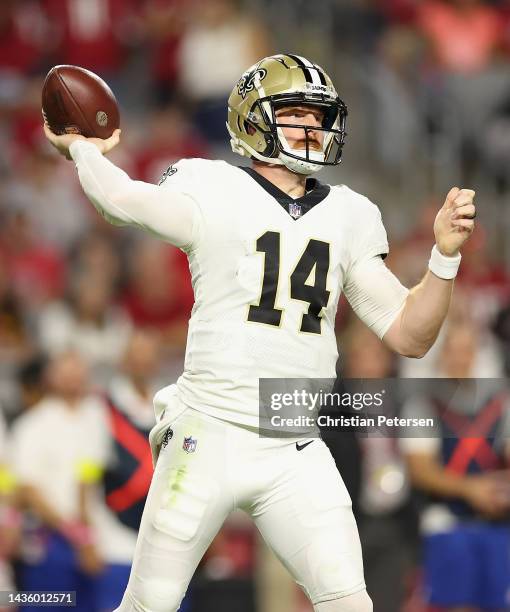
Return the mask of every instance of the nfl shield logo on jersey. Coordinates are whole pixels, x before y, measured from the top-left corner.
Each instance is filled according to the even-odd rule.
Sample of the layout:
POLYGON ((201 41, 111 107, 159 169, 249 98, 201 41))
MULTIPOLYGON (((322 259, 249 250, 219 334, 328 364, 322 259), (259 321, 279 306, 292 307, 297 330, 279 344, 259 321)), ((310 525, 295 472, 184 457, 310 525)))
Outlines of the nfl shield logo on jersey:
POLYGON ((299 218, 301 216, 302 212, 301 205, 296 203, 291 202, 289 205, 289 214, 295 219, 299 218))
POLYGON ((187 453, 191 453, 195 452, 197 444, 197 440, 192 438, 191 436, 189 437, 185 437, 183 443, 183 450, 187 452, 187 453))

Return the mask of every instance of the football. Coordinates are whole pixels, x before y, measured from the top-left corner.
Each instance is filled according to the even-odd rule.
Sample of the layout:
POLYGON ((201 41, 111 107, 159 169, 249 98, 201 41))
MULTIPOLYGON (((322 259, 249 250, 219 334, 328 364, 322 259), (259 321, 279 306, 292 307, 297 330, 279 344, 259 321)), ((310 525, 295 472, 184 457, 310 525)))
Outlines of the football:
POLYGON ((51 130, 56 134, 74 133, 89 137, 94 137, 104 139, 110 137, 119 126, 120 121, 118 104, 113 93, 109 87, 102 79, 92 72, 81 67, 69 65, 59 65, 53 67, 48 73, 43 84, 42 97, 42 105, 43 115, 51 130))

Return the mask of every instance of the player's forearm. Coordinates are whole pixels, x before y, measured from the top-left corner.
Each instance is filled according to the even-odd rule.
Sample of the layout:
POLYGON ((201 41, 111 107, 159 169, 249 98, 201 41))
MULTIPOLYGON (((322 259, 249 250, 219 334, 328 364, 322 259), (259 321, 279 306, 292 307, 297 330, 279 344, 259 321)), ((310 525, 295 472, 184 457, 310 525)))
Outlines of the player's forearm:
POLYGON ((453 280, 447 280, 439 278, 429 270, 425 275, 421 282, 412 289, 407 297, 404 307, 397 318, 394 324, 397 328, 400 341, 400 352, 405 355, 421 357, 429 350, 436 340, 442 325, 447 315, 451 299, 453 287, 453 280))
POLYGON ((138 222, 129 213, 121 208, 117 202, 130 187, 131 179, 126 173, 103 156, 94 144, 76 140, 70 147, 69 151, 76 165, 81 186, 88 198, 103 217, 109 222, 115 225, 126 225, 138 222))

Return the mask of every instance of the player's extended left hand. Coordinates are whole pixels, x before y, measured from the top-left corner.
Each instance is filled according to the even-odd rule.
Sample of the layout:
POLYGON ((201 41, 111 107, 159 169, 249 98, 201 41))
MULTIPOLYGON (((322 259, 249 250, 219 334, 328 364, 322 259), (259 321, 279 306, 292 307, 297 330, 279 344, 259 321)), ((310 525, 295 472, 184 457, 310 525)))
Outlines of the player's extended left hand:
POLYGON ((58 135, 52 132, 47 123, 44 123, 43 127, 45 135, 52 145, 56 148, 58 152, 69 160, 71 159, 69 148, 75 140, 83 140, 94 143, 103 155, 112 149, 119 143, 121 130, 119 129, 115 130, 111 136, 107 139, 93 138, 87 138, 78 134, 68 134, 58 135))
POLYGON ((437 214, 434 224, 434 232, 437 247, 442 254, 446 256, 452 256, 456 255, 461 247, 466 241, 472 233, 474 229, 474 219, 476 215, 476 210, 473 202, 475 195, 475 191, 468 189, 461 189, 454 187, 449 191, 444 204, 437 214))

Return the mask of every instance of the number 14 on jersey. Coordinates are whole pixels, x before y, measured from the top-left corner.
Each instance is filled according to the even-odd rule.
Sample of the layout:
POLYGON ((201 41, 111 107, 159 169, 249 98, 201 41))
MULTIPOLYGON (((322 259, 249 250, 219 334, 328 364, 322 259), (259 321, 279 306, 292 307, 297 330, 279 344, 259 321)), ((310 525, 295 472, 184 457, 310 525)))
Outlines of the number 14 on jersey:
MULTIPOLYGON (((327 289, 327 277, 330 261, 329 244, 320 240, 310 239, 302 255, 298 261, 290 277, 290 298, 309 303, 307 312, 303 314, 299 332, 321 334, 321 312, 328 302, 330 293, 327 289), (315 272, 313 285, 306 283, 315 267, 315 272)), ((273 231, 267 231, 256 241, 257 251, 264 253, 264 267, 261 292, 258 303, 249 306, 248 321, 271 325, 279 327, 283 310, 276 307, 277 294, 280 271, 280 245, 281 237, 280 233, 273 231)))

